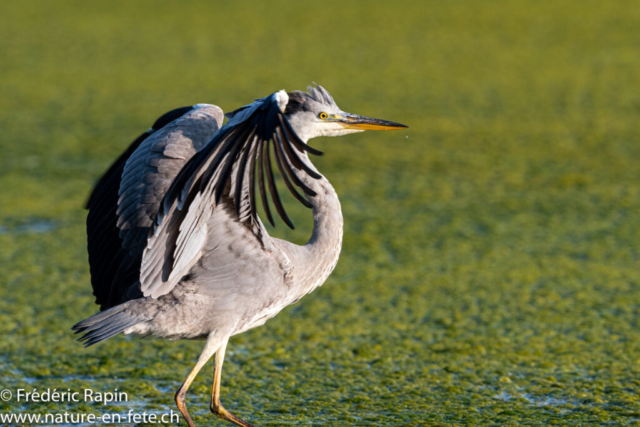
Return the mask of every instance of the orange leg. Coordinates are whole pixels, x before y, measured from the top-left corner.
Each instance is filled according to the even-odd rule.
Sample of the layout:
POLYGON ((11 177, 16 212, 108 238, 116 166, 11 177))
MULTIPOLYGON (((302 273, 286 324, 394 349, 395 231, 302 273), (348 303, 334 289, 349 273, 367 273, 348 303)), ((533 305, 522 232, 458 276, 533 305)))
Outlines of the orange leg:
MULTIPOLYGON (((185 397, 187 390, 201 369, 216 351, 220 344, 218 337, 211 335, 208 339, 202 352, 195 366, 190 373, 187 378, 177 392, 175 396, 175 400, 178 408, 185 419, 189 427, 195 427, 195 425, 189 414, 186 406, 185 397)), ((226 338, 223 344, 226 345, 226 338)))
POLYGON ((213 385, 212 389, 211 410, 215 415, 222 419, 242 427, 254 427, 253 425, 237 417, 226 410, 222 405, 220 399, 220 388, 222 367, 227 343, 229 339, 226 339, 218 349, 215 356, 213 385))

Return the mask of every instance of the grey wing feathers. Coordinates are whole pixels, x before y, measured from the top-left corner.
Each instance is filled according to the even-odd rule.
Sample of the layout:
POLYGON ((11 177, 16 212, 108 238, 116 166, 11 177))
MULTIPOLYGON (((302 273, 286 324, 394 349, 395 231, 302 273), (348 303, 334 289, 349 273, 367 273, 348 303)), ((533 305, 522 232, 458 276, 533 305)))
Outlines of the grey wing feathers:
POLYGON ((275 186, 269 153, 274 152, 284 180, 292 179, 286 185, 307 207, 311 206, 293 189, 294 184, 312 197, 315 193, 301 182, 294 173, 293 167, 317 179, 321 176, 305 164, 298 156, 305 152, 321 154, 298 138, 283 113, 286 94, 282 90, 226 115, 231 119, 214 137, 210 143, 187 163, 173 182, 159 209, 153 234, 149 240, 143 255, 140 278, 140 288, 144 295, 156 298, 169 292, 190 270, 200 258, 210 232, 209 221, 223 198, 235 211, 235 220, 255 235, 266 234, 257 216, 254 184, 256 171, 263 205, 268 219, 273 224, 267 201, 264 179, 266 174, 270 194, 277 211, 283 220, 293 228, 283 208, 275 186))
POLYGON ((211 112, 212 108, 203 108, 195 109, 168 124, 151 137, 146 139, 127 161, 122 174, 117 210, 119 234, 124 248, 129 249, 135 254, 142 253, 147 241, 149 229, 152 225, 161 202, 172 182, 186 162, 209 141, 218 128, 218 120, 221 120, 222 111, 215 107, 219 112, 217 120, 211 112))
POLYGON ((143 250, 160 203, 171 183, 185 163, 210 140, 219 127, 223 119, 222 112, 218 107, 203 104, 192 107, 185 107, 174 110, 162 116, 151 129, 139 137, 118 159, 98 182, 87 204, 89 211, 87 219, 88 246, 94 295, 102 310, 116 305, 128 299, 142 296, 137 287, 143 250))

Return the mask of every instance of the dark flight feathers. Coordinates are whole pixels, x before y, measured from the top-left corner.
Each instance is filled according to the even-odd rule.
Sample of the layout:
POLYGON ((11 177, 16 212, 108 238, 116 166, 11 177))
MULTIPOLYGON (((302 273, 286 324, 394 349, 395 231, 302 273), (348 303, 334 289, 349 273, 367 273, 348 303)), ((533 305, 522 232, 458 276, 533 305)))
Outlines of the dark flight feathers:
POLYGON ((251 219, 257 219, 254 187, 255 165, 258 165, 258 180, 264 211, 270 223, 275 226, 267 199, 264 179, 266 173, 268 190, 278 213, 282 219, 290 228, 294 228, 283 207, 275 184, 270 153, 274 152, 277 166, 288 189, 304 206, 311 208, 311 204, 295 190, 294 185, 310 196, 316 196, 315 192, 302 183, 293 170, 293 166, 316 179, 322 176, 302 161, 296 151, 322 155, 322 153, 308 145, 299 138, 278 106, 274 94, 226 115, 232 120, 217 133, 209 144, 192 158, 181 171, 172 184, 164 200, 158 220, 157 225, 169 211, 174 202, 178 202, 178 207, 182 206, 198 192, 202 193, 213 180, 215 203, 218 204, 233 174, 234 192, 228 196, 233 199, 237 215, 241 217, 242 201, 244 197, 249 197, 251 219), (254 111, 245 119, 235 124, 233 118, 239 113, 246 113, 248 108, 254 111))

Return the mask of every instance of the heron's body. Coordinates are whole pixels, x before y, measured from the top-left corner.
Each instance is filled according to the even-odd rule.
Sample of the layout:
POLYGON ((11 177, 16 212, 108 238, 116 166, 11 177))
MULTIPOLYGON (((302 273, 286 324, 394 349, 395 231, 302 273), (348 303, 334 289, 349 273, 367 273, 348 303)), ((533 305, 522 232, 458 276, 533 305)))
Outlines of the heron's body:
POLYGON ((323 284, 337 263, 341 248, 343 223, 338 196, 328 180, 317 171, 308 158, 307 152, 320 153, 305 144, 309 138, 322 135, 339 135, 369 128, 391 129, 405 126, 347 114, 338 109, 328 92, 320 87, 310 89, 310 94, 278 92, 231 113, 229 122, 222 128, 222 110, 212 105, 202 104, 175 110, 162 117, 122 155, 98 183, 88 203, 89 213, 87 221, 90 261, 94 294, 103 311, 79 323, 73 328, 87 334, 82 338, 89 346, 121 332, 172 339, 206 339, 206 345, 194 369, 176 395, 178 406, 189 424, 193 425, 184 403, 184 393, 199 370, 217 352, 211 410, 220 417, 240 425, 250 425, 227 412, 219 402, 220 373, 227 341, 232 336, 262 324, 286 307, 323 284), (269 236, 256 212, 257 196, 254 190, 257 169, 261 197, 268 219, 273 222, 268 205, 264 176, 277 211, 286 223, 292 226, 282 207, 273 179, 271 151, 287 187, 304 205, 312 209, 314 222, 311 239, 302 246, 269 236), (304 197, 298 194, 294 186, 304 191, 304 197))
POLYGON ((199 262, 191 268, 189 274, 168 294, 155 299, 150 297, 133 300, 123 305, 124 311, 135 317, 148 319, 131 327, 123 332, 173 339, 193 339, 206 338, 212 333, 219 336, 232 336, 263 324, 283 309, 323 284, 337 263, 341 247, 343 222, 338 197, 330 183, 325 178, 308 183, 319 195, 310 199, 313 206, 314 231, 308 243, 302 246, 269 236, 261 223, 262 235, 258 237, 238 222, 230 201, 223 202, 214 209, 214 214, 208 224, 210 232, 199 262))

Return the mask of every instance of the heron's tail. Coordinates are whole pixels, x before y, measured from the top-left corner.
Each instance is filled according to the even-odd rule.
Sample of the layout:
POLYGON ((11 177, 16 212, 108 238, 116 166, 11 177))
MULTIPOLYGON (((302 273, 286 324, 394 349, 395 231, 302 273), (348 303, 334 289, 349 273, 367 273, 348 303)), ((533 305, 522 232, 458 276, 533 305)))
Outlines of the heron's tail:
POLYGON ((86 347, 96 344, 122 332, 126 329, 144 321, 146 319, 133 316, 125 311, 127 303, 124 303, 96 314, 74 325, 71 329, 77 331, 74 333, 86 333, 78 341, 83 342, 86 347))

